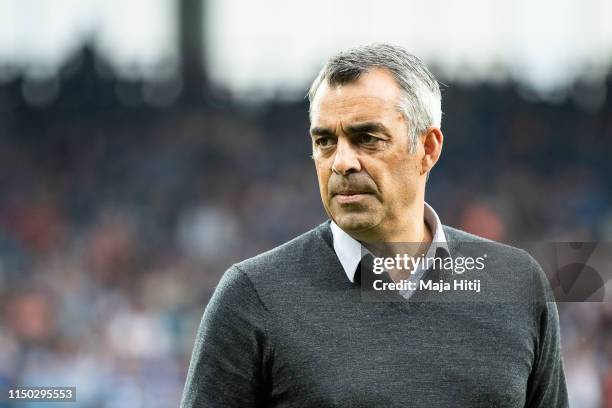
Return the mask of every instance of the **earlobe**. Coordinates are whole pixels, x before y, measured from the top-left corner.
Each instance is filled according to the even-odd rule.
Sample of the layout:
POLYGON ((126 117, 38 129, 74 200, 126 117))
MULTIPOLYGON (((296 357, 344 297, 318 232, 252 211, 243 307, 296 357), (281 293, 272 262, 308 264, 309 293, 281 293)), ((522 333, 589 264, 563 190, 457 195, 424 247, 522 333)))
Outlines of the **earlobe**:
POLYGON ((438 127, 429 127, 423 135, 423 143, 424 155, 422 159, 422 174, 428 173, 433 168, 440 156, 443 143, 443 135, 441 131, 438 127))
POLYGON ((428 174, 431 169, 435 163, 433 162, 431 157, 429 154, 425 154, 422 159, 421 164, 421 172, 420 170, 421 175, 428 174))

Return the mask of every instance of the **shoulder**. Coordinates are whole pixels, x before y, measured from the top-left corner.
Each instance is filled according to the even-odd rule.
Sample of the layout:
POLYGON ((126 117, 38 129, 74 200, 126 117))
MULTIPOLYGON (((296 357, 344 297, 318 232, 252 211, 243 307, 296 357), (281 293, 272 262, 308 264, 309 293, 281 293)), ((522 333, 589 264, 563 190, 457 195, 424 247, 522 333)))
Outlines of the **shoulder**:
POLYGON ((484 238, 459 229, 444 225, 443 227, 447 241, 452 254, 454 248, 460 252, 468 250, 471 251, 487 253, 489 260, 494 261, 500 266, 504 265, 509 269, 516 271, 529 271, 540 280, 545 280, 545 275, 537 261, 526 251, 523 249, 506 244, 484 238))
POLYGON ((316 282, 329 279, 329 269, 339 264, 331 243, 327 234, 331 234, 328 221, 283 244, 263 253, 234 264, 224 273, 215 291, 216 297, 235 304, 243 303, 243 299, 252 299, 253 304, 258 303, 267 310, 275 310, 295 300, 297 296, 304 297, 309 290, 316 290, 316 282))
POLYGON ((486 244, 499 245, 505 247, 514 248, 507 245, 478 236, 470 233, 447 225, 443 225, 443 229, 447 240, 450 244, 451 242, 472 243, 481 243, 486 244))
POLYGON ((518 290, 523 295, 532 296, 533 299, 551 301, 554 297, 548 276, 534 257, 526 250, 491 240, 448 226, 443 226, 448 243, 451 256, 468 256, 475 257, 486 256, 486 270, 491 278, 496 279, 494 286, 507 291, 506 296, 512 296, 513 291, 518 290))
POLYGON ((268 281, 274 281, 278 279, 286 280, 291 275, 299 274, 304 271, 313 269, 320 265, 328 264, 335 254, 329 237, 330 233, 329 222, 325 222, 283 244, 255 256, 242 261, 234 265, 254 282, 264 279, 268 281))
POLYGON ((494 250, 498 254, 505 254, 527 259, 531 256, 522 249, 475 235, 459 229, 444 225, 443 228, 449 246, 459 247, 465 245, 469 245, 475 247, 480 246, 483 248, 494 250))

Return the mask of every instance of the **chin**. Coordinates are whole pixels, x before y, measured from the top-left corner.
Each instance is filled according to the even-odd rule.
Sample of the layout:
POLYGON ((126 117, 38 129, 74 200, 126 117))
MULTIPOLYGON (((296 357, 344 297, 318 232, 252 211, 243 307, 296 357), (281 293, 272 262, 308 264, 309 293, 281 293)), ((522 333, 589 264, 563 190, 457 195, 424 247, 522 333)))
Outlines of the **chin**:
POLYGON ((338 214, 333 218, 336 224, 342 229, 347 232, 360 232, 368 230, 378 225, 370 214, 338 214))

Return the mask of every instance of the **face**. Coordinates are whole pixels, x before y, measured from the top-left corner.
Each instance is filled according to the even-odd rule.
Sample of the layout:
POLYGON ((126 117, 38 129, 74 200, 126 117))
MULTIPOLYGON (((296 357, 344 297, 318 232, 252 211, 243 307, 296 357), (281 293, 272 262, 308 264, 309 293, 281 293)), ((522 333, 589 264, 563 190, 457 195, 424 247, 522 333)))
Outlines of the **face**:
POLYGON ((331 87, 324 81, 318 89, 311 105, 311 134, 313 154, 322 201, 327 214, 341 228, 358 239, 381 239, 393 235, 394 231, 403 226, 420 200, 422 208, 426 174, 429 169, 423 160, 425 153, 423 144, 418 142, 416 152, 410 152, 408 124, 404 116, 398 109, 401 94, 401 90, 390 73, 383 69, 376 69, 359 77, 357 81, 343 85, 331 87))

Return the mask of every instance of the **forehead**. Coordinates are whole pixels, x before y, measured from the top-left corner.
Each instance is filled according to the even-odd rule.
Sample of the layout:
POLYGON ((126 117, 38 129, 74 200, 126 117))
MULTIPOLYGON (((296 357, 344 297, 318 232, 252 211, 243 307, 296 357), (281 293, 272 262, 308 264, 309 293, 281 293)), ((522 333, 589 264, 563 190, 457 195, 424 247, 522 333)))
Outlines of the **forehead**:
POLYGON ((397 109, 401 95, 401 90, 390 72, 383 69, 375 69, 359 77, 356 81, 338 86, 330 86, 325 80, 320 86, 316 93, 311 106, 311 123, 322 125, 328 122, 334 122, 338 120, 347 121, 355 121, 394 119, 402 116, 397 109))

